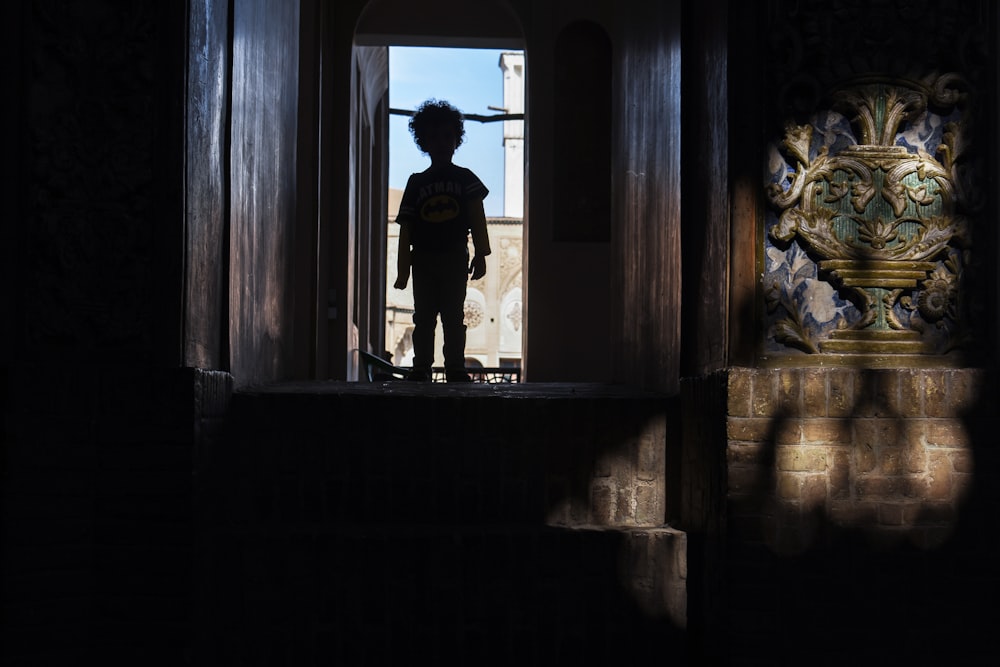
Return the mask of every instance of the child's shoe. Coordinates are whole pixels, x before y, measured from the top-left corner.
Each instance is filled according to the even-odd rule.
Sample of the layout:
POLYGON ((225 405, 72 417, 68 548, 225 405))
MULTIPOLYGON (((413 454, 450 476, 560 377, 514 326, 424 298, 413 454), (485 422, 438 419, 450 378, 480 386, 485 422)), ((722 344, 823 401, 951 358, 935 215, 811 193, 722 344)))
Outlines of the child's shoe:
POLYGON ((463 370, 455 369, 455 370, 446 370, 446 378, 447 382, 472 382, 471 376, 463 370))
POLYGON ((429 370, 421 368, 414 368, 406 377, 407 381, 425 382, 429 382, 432 378, 429 370))

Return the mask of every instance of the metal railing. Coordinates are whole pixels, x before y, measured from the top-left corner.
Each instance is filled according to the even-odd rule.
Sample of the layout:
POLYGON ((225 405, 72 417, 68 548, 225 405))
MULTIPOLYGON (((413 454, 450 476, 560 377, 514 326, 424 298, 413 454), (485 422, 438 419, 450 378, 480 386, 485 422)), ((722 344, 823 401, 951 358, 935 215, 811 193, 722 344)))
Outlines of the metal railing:
MULTIPOLYGON (((466 372, 471 376, 473 383, 503 384, 520 383, 520 379, 521 371, 520 367, 466 367, 466 372)), ((446 382, 446 372, 444 368, 434 368, 432 371, 432 382, 446 382)))
MULTIPOLYGON (((395 366, 381 358, 366 352, 359 350, 359 354, 365 376, 369 382, 374 382, 406 380, 412 369, 395 366)), ((474 383, 499 384, 521 383, 521 368, 517 366, 504 366, 502 367, 469 367, 465 369, 474 383)), ((444 368, 432 368, 432 382, 446 382, 446 372, 444 368)))

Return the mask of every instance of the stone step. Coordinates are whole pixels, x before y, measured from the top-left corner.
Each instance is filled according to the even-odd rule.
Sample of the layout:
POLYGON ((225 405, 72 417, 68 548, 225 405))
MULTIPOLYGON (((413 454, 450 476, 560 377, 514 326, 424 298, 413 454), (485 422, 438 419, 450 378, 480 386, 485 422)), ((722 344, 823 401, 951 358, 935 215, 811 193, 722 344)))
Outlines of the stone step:
POLYGON ((199 476, 209 482, 199 490, 216 495, 211 502, 234 521, 358 524, 390 523, 602 525, 655 527, 664 523, 666 483, 665 449, 669 404, 665 397, 614 386, 596 385, 456 385, 389 382, 377 384, 347 383, 302 383, 238 391, 231 399, 228 436, 205 449, 198 460, 199 476))
POLYGON ((313 383, 240 390, 232 396, 223 436, 207 442, 197 456, 195 489, 198 547, 200 653, 221 664, 404 664, 418 658, 432 664, 553 665, 660 658, 683 653, 687 611, 687 534, 664 526, 665 450, 669 404, 665 397, 614 387, 590 385, 449 385, 392 382, 379 384, 313 383))

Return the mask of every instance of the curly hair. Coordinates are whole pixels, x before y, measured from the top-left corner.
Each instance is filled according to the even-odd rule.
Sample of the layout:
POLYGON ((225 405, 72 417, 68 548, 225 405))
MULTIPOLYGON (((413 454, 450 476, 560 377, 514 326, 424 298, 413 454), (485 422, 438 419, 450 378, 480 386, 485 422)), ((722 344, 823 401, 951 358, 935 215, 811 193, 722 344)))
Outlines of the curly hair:
POLYGON ((463 143, 465 134, 463 113, 446 101, 441 101, 434 99, 429 99, 419 105, 415 113, 408 122, 408 128, 420 150, 426 153, 426 149, 422 140, 429 128, 444 125, 450 126, 454 131, 456 139, 456 148, 463 143))

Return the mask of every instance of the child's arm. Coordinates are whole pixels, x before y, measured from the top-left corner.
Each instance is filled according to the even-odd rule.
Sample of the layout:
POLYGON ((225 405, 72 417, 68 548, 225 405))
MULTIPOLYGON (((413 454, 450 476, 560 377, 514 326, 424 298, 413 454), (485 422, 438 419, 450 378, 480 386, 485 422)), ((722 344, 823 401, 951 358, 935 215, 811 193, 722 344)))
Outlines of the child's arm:
POLYGON ((409 223, 401 223, 398 241, 397 260, 397 276, 394 286, 397 289, 405 289, 409 279, 411 263, 411 255, 410 240, 409 223))
POLYGON ((486 258, 491 252, 483 203, 480 198, 470 203, 470 227, 475 253, 470 265, 469 270, 472 279, 478 279, 484 276, 486 272, 486 258))

